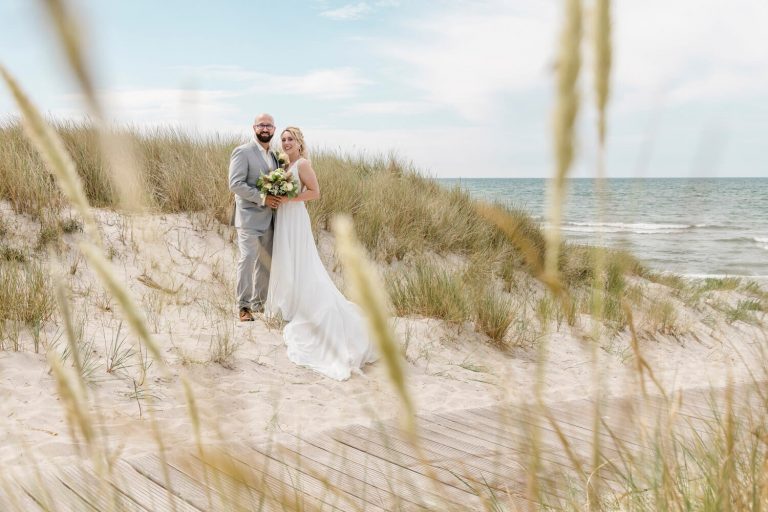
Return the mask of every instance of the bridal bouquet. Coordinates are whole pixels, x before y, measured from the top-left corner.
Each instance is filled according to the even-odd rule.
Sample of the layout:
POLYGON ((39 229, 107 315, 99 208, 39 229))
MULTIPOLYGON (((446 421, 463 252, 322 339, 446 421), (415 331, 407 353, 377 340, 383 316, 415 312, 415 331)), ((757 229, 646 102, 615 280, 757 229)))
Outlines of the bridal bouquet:
POLYGON ((287 172, 284 168, 280 167, 265 175, 260 176, 256 182, 256 186, 260 193, 262 201, 262 207, 265 203, 267 195, 284 196, 291 198, 298 196, 298 186, 293 180, 291 173, 287 172))

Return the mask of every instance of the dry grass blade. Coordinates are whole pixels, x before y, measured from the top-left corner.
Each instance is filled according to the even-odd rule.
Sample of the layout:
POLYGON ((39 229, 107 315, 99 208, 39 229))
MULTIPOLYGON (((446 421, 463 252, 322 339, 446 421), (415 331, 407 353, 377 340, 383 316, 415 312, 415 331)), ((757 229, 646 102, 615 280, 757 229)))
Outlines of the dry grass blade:
POLYGON ((95 434, 93 427, 93 423, 88 412, 85 398, 82 392, 83 387, 79 385, 73 385, 72 383, 79 380, 75 375, 64 366, 58 356, 51 351, 48 358, 56 383, 58 393, 64 404, 70 429, 73 438, 77 439, 79 431, 89 448, 94 446, 95 434))
POLYGON ((594 50, 595 54, 595 89, 598 114, 598 135, 600 143, 604 144, 606 132, 606 115, 607 105, 610 93, 610 76, 612 64, 611 25, 611 0, 596 0, 594 16, 595 24, 594 50))
MULTIPOLYGON (((609 96, 611 61, 611 33, 610 0, 596 0, 595 8, 594 39, 595 63, 595 93, 598 115, 597 125, 598 137, 598 151, 596 193, 598 200, 597 217, 599 222, 603 222, 605 188, 604 184, 605 168, 605 148, 607 107, 609 96)), ((602 385, 601 378, 602 368, 599 362, 600 353, 598 349, 601 333, 598 321, 594 323, 592 351, 594 388, 593 439, 593 467, 597 467, 601 457, 600 435, 601 421, 601 393, 602 385)), ((605 313, 605 251, 598 251, 595 260, 595 270, 592 297, 592 315, 601 321, 605 313)), ((598 507, 601 480, 597 473, 594 487, 588 487, 590 507, 598 507)), ((599 234, 598 245, 603 246, 602 234, 599 234)))
POLYGON ((181 290, 181 285, 175 290, 165 287, 158 283, 150 276, 145 273, 138 276, 137 280, 146 286, 150 288, 156 289, 170 295, 176 295, 181 290))
POLYGON ((81 35, 85 33, 85 29, 73 13, 73 9, 66 0, 43 0, 68 62, 82 90, 90 113, 99 127, 99 141, 102 153, 111 161, 109 168, 113 185, 118 189, 121 206, 132 211, 142 211, 146 203, 140 172, 136 165, 136 159, 128 141, 119 136, 116 132, 106 128, 104 111, 96 93, 95 82, 84 51, 85 46, 81 40, 81 35))
POLYGON ((24 126, 28 136, 44 159, 49 169, 56 175, 59 185, 64 193, 83 219, 86 231, 92 239, 98 240, 98 233, 96 227, 83 186, 72 159, 66 150, 61 139, 42 117, 24 92, 15 80, 1 64, 0 73, 11 91, 15 100, 23 114, 24 126))
POLYGON ((344 216, 338 216, 333 223, 333 230, 336 237, 340 258, 343 264, 344 272, 350 284, 350 289, 357 303, 365 310, 370 330, 377 342, 379 351, 387 366, 391 381, 394 385, 406 412, 405 423, 410 433, 415 433, 415 409, 407 388, 400 347, 388 321, 389 308, 386 300, 379 290, 383 290, 384 286, 378 277, 378 273, 368 261, 361 245, 355 238, 351 220, 344 216))
POLYGON ((478 203, 475 208, 479 216, 488 221, 499 228, 522 256, 525 263, 533 275, 539 279, 543 278, 544 265, 542 252, 543 248, 535 236, 539 232, 531 230, 530 219, 521 217, 515 217, 497 206, 486 203, 478 203))
POLYGON ((554 178, 550 184, 549 201, 549 228, 547 232, 547 248, 545 270, 549 281, 557 282, 560 244, 561 240, 560 227, 564 198, 565 179, 572 163, 574 152, 574 127, 579 105, 579 97, 577 89, 577 83, 581 64, 580 49, 582 30, 582 9, 580 0, 566 0, 565 24, 561 36, 557 67, 557 91, 554 118, 554 141, 556 165, 554 178))
POLYGON ((627 317, 630 334, 631 345, 636 362, 637 373, 640 381, 640 385, 642 396, 647 399, 648 395, 645 385, 644 373, 647 371, 649 377, 666 400, 668 397, 667 392, 656 377, 651 367, 647 361, 642 355, 640 351, 640 346, 631 308, 627 303, 622 302, 622 307, 627 317))
MULTIPOLYGON (((416 456, 423 464, 427 475, 433 484, 436 493, 440 495, 438 480, 421 447, 416 428, 416 411, 407 386, 401 349, 389 322, 388 314, 389 308, 387 299, 381 291, 385 289, 377 270, 369 261, 362 246, 355 236, 351 219, 346 216, 338 216, 333 219, 332 226, 337 242, 338 251, 351 292, 355 300, 365 311, 370 331, 376 340, 380 354, 386 365, 391 383, 393 384, 405 411, 402 418, 406 434, 416 452, 416 456)), ((446 503, 445 510, 454 508, 446 503)))
MULTIPOLYGON (((346 216, 338 216, 333 219, 332 226, 337 242, 339 254, 351 293, 356 301, 365 311, 370 331, 377 342, 379 352, 387 367, 390 381, 394 386, 405 411, 401 419, 407 436, 416 453, 416 458, 420 460, 426 473, 433 485, 436 494, 441 495, 437 477, 430 464, 421 446, 416 427, 416 410, 407 387, 401 348, 391 327, 388 316, 389 307, 387 299, 381 291, 385 289, 377 270, 369 261, 362 246, 355 236, 351 219, 346 216)), ((445 502, 443 510, 450 510, 454 507, 445 502)), ((485 503, 486 509, 491 507, 485 503)))
MULTIPOLYGON (((60 278, 56 284, 56 298, 64 323, 68 343, 78 375, 83 376, 83 367, 81 357, 74 326, 72 322, 72 316, 66 294, 64 285, 60 278)), ((83 380, 78 379, 81 385, 83 380)), ((84 394, 85 387, 81 390, 84 394)))
POLYGON ((186 376, 182 374, 181 381, 185 398, 187 402, 188 411, 188 415, 191 420, 196 443, 201 458, 204 454, 203 449, 201 431, 200 415, 196 400, 190 383, 186 376))
POLYGON ((165 364, 159 348, 152 337, 143 315, 129 294, 127 289, 117 280, 108 261, 94 245, 85 242, 80 244, 80 248, 88 262, 105 285, 108 290, 121 306, 127 321, 135 333, 144 343, 155 359, 165 368, 165 364))

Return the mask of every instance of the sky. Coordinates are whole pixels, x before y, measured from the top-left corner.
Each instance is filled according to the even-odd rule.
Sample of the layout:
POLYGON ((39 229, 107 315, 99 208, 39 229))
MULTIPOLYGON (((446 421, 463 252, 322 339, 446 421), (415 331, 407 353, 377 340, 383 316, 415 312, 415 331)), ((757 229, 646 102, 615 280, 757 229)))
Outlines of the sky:
MULTIPOLYGON (((115 122, 142 128, 168 124, 198 134, 227 133, 248 137, 256 113, 271 112, 279 128, 292 124, 301 127, 310 146, 356 154, 395 154, 429 175, 439 177, 550 177, 553 171, 551 123, 557 45, 564 2, 551 0, 282 0, 224 0, 217 2, 197 0, 72 0, 84 27, 89 61, 96 73, 99 90, 115 122)), ((763 151, 768 139, 768 3, 758 0, 614 0, 614 63, 608 129, 606 174, 610 177, 768 177, 763 151)), ((39 108, 54 118, 82 118, 84 106, 39 0, 0 0, 0 60, 27 90, 39 108)), ((595 177, 596 153, 590 39, 584 40, 577 155, 572 176, 595 177)), ((18 113, 6 89, 0 87, 0 120, 18 113)), ((585 0, 587 36, 593 0, 585 0)))

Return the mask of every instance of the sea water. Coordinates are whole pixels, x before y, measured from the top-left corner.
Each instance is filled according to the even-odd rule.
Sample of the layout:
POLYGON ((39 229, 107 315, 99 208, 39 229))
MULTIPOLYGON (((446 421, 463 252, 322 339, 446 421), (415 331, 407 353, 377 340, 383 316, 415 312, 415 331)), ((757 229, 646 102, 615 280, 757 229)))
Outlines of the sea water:
MULTIPOLYGON (((604 181, 604 193, 599 201, 596 179, 573 179, 567 181, 567 198, 563 205, 562 235, 570 242, 626 249, 654 270, 668 271, 693 277, 720 276, 748 276, 762 282, 768 281, 768 178, 646 178, 642 179, 608 179, 604 181)), ((441 183, 449 187, 460 186, 475 197, 502 203, 527 212, 547 228, 547 179, 489 179, 440 179, 441 183)))

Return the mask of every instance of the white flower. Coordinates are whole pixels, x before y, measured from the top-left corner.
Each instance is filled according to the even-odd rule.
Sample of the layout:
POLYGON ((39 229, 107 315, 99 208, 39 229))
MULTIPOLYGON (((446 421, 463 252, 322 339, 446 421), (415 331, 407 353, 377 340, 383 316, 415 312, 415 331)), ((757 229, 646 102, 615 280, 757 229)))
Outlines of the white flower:
POLYGON ((287 192, 289 192, 293 190, 294 188, 293 184, 289 182, 287 182, 284 187, 287 192))

